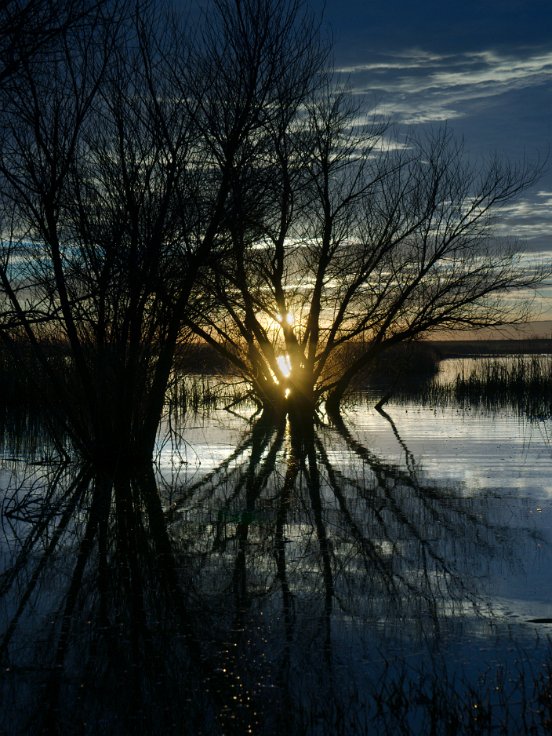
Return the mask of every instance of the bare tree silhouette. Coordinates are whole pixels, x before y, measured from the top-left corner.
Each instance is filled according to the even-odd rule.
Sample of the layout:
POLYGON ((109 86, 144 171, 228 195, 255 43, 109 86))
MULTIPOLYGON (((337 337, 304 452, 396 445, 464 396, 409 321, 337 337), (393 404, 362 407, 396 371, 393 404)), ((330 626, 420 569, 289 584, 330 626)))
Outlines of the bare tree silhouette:
POLYGON ((119 3, 118 9, 108 0, 5 0, 0 7, 0 86, 10 85, 25 66, 42 64, 58 52, 69 32, 77 25, 92 25, 102 18, 104 22, 116 22, 121 15, 126 3, 119 3))
POLYGON ((366 122, 347 94, 335 88, 330 79, 321 82, 294 117, 282 116, 271 130, 266 143, 266 167, 235 178, 228 224, 228 245, 215 269, 207 273, 201 284, 202 297, 189 320, 197 332, 247 376, 259 401, 267 410, 305 417, 323 400, 335 414, 352 380, 387 346, 416 339, 438 327, 456 328, 486 326, 523 319, 525 312, 521 299, 508 301, 508 293, 537 285, 548 271, 544 268, 529 272, 523 268, 512 244, 493 238, 493 223, 502 206, 534 182, 539 168, 524 163, 518 166, 494 159, 475 165, 468 163, 462 145, 444 128, 421 140, 406 139, 399 148, 386 145, 386 125, 366 122))
MULTIPOLYGON (((397 628, 408 635, 408 655, 427 644, 431 654, 447 626, 461 627, 467 606, 482 624, 493 611, 484 584, 486 566, 494 559, 503 567, 518 564, 516 550, 528 542, 538 547, 532 528, 509 528, 493 518, 493 499, 466 495, 464 488, 429 477, 401 438, 408 462, 392 463, 372 452, 345 427, 319 427, 310 438, 294 438, 288 422, 276 425, 264 418, 247 431, 229 458, 202 477, 171 489, 171 503, 166 505, 151 466, 134 475, 112 477, 89 466, 13 466, 9 490, 2 499, 4 569, 0 577, 2 696, 11 698, 12 709, 2 713, 2 728, 10 717, 12 732, 70 733, 86 722, 89 733, 112 733, 223 732, 302 733, 314 721, 321 733, 368 733, 404 711, 441 724, 470 712, 482 691, 462 697, 463 682, 439 679, 439 656, 429 660, 419 679, 405 679, 392 657, 397 645, 397 628), (436 693, 455 692, 454 704, 443 714, 429 696, 432 686, 436 693), (384 696, 395 691, 398 705, 387 707, 384 696), (365 672, 358 662, 377 654, 365 672), (351 641, 361 649, 351 656, 351 641)), ((494 716, 516 719, 508 704, 494 716)))
POLYGON ((186 33, 177 20, 158 15, 156 7, 140 6, 117 23, 98 22, 68 27, 60 50, 42 66, 23 64, 4 99, 0 171, 5 234, 0 259, 2 298, 1 338, 15 353, 29 344, 49 387, 52 412, 57 413, 81 454, 99 465, 114 466, 150 461, 176 347, 187 315, 189 298, 198 274, 224 240, 235 183, 263 163, 265 132, 286 109, 299 107, 324 57, 316 41, 316 28, 294 0, 216 1, 196 34, 186 33), (53 366, 48 347, 61 344, 66 356, 62 371, 53 366))

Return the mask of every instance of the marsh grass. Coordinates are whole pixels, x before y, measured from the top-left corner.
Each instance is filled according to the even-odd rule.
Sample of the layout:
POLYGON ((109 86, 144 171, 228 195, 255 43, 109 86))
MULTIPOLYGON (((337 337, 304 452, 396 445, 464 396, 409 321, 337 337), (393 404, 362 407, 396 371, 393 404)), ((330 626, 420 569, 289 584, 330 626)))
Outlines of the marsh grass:
POLYGON ((4 463, 24 459, 28 462, 41 463, 57 462, 65 453, 52 438, 52 433, 45 416, 37 412, 4 407, 0 407, 0 462, 4 463))
POLYGON ((232 408, 247 402, 250 398, 250 392, 247 384, 235 377, 188 373, 181 371, 175 371, 166 395, 166 405, 170 414, 182 416, 188 413, 196 414, 209 412, 217 409, 232 408))
POLYGON ((28 408, 37 409, 44 405, 44 396, 43 389, 46 383, 43 377, 41 368, 33 358, 30 351, 23 351, 16 357, 10 352, 6 350, 0 350, 0 401, 3 408, 16 409, 28 408), (23 363, 28 369, 22 370, 23 363))
POLYGON ((445 382, 437 377, 415 384, 400 386, 394 395, 395 399, 406 401, 418 401, 424 405, 441 406, 456 406, 467 409, 478 408, 492 411, 507 407, 512 408, 521 415, 531 418, 547 418, 552 416, 552 356, 546 355, 517 356, 480 358, 466 362, 466 368, 462 369, 452 381, 445 382))
MULTIPOLYGON (((249 394, 247 386, 230 373, 227 365, 221 362, 217 355, 198 346, 190 346, 177 353, 174 370, 166 392, 166 403, 168 407, 184 413, 207 411, 248 400, 249 394)), ((56 396, 52 394, 51 383, 45 369, 34 356, 29 346, 21 343, 12 351, 0 346, 0 410, 40 413, 56 403, 56 396)), ((66 347, 55 345, 43 346, 48 366, 60 381, 69 387, 74 379, 66 347)))

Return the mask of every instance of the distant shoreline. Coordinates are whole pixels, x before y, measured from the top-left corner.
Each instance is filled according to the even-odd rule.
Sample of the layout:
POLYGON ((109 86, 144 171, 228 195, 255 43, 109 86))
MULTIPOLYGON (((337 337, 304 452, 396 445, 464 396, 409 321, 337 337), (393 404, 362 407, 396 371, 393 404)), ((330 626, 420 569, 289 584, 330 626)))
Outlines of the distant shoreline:
POLYGON ((440 359, 451 358, 491 356, 496 355, 543 354, 552 354, 552 339, 546 338, 529 338, 527 339, 460 339, 438 340, 424 340, 424 344, 434 349, 438 354, 440 359))

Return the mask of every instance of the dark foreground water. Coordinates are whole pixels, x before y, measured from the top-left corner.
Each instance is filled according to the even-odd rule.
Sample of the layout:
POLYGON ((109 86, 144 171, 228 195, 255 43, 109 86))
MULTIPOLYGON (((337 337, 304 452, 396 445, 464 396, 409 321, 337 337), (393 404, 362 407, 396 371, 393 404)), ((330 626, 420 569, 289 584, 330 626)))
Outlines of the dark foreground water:
POLYGON ((0 604, 1 734, 364 734, 549 733, 552 725, 552 649, 552 453, 550 420, 524 421, 507 410, 491 413, 388 403, 383 415, 360 403, 345 414, 343 427, 318 426, 312 441, 296 446, 287 427, 267 427, 221 410, 165 427, 154 469, 134 477, 106 478, 86 469, 49 462, 50 447, 32 426, 7 428, 0 477, 2 500, 0 604))

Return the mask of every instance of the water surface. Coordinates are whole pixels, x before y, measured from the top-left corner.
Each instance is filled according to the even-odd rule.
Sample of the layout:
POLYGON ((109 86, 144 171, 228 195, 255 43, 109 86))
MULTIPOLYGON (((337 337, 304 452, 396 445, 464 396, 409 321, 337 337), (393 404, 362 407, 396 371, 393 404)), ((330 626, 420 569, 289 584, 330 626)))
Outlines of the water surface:
POLYGON ((346 410, 341 428, 321 423, 309 441, 296 442, 287 424, 277 427, 255 423, 248 409, 241 415, 217 410, 163 426, 155 469, 148 478, 101 479, 88 469, 31 464, 32 453, 5 443, 2 557, 3 703, 2 727, 6 733, 167 733, 349 734, 354 733, 474 733, 501 726, 504 733, 546 732, 549 652, 548 634, 552 631, 552 457, 549 422, 524 420, 511 410, 493 412, 391 403, 379 414, 364 400, 346 410))

